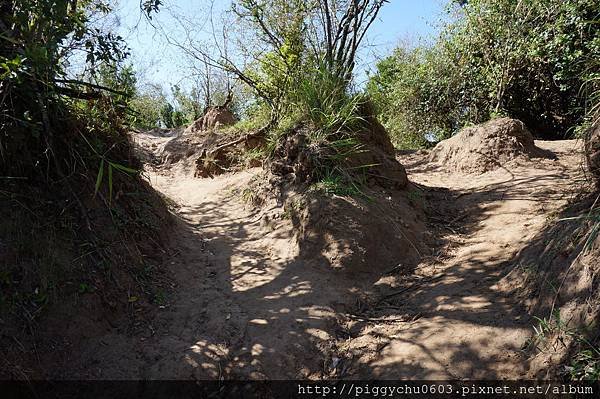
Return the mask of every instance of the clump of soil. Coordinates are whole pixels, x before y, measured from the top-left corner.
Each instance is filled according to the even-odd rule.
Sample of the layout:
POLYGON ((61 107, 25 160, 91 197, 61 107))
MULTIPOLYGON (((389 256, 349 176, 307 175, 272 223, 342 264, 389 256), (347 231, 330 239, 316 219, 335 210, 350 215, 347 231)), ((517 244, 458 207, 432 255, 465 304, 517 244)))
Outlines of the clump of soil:
POLYGON ((223 127, 230 126, 236 123, 237 119, 225 106, 209 107, 203 116, 185 129, 154 129, 149 131, 135 133, 133 137, 138 155, 146 164, 157 166, 172 166, 177 165, 181 168, 200 177, 212 177, 227 170, 239 161, 241 148, 235 145, 216 151, 223 144, 236 139, 233 134, 223 131, 223 127))
POLYGON ((483 173, 503 167, 508 162, 519 159, 526 160, 533 158, 552 158, 554 154, 536 147, 533 137, 521 121, 509 118, 499 118, 476 126, 465 128, 452 137, 437 144, 431 152, 429 160, 433 162, 437 162, 452 170, 468 173, 483 173))
POLYGON ((203 116, 196 120, 186 130, 194 134, 198 132, 202 133, 211 130, 217 129, 221 127, 231 126, 235 124, 238 120, 232 112, 227 107, 221 106, 208 107, 203 116))
POLYGON ((401 189, 407 186, 408 180, 404 167, 394 158, 395 150, 385 129, 376 119, 371 117, 366 119, 365 128, 355 136, 357 143, 355 149, 342 156, 329 144, 317 144, 310 139, 311 127, 299 125, 291 129, 280 141, 274 152, 270 164, 270 169, 273 174, 286 177, 298 183, 313 182, 320 176, 316 176, 323 167, 327 168, 330 161, 333 157, 340 168, 347 171, 348 175, 359 174, 369 182, 382 187, 401 189))

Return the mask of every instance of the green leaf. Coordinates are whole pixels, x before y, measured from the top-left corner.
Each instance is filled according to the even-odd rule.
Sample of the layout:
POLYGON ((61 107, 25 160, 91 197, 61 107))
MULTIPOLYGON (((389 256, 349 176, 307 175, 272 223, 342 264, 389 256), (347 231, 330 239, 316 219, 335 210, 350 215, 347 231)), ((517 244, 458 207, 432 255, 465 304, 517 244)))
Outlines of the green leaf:
POLYGON ((102 159, 100 165, 96 181, 95 188, 94 196, 97 195, 98 192, 103 178, 104 168, 104 159, 102 159))
POLYGON ((116 163, 110 162, 111 166, 115 168, 124 172, 133 174, 137 174, 139 171, 116 163))
POLYGON ((109 193, 109 201, 110 203, 112 199, 113 185, 113 169, 112 164, 109 163, 108 170, 108 175, 109 193))

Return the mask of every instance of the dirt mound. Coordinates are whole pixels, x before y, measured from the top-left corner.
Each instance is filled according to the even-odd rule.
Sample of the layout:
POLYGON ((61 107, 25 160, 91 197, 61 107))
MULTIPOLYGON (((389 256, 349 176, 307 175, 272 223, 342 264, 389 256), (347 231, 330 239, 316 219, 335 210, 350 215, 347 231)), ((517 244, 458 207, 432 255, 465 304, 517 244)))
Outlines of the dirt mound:
MULTIPOLYGON (((294 221, 298 232, 298 242, 306 261, 314 261, 314 255, 319 254, 331 267, 342 268, 354 276, 366 273, 376 275, 378 279, 385 272, 400 266, 405 273, 418 262, 420 253, 424 251, 423 246, 424 219, 422 209, 416 209, 410 205, 405 193, 397 192, 387 196, 382 192, 373 192, 369 200, 346 197, 327 198, 321 194, 314 194, 307 197, 306 206, 294 221)), ((292 199, 285 204, 289 208, 298 204, 292 199)))
POLYGON ((230 110, 222 106, 214 106, 207 109, 202 117, 193 122, 193 124, 186 129, 192 133, 203 132, 220 128, 221 127, 234 125, 238 120, 230 110))
POLYGON ((180 135, 166 143, 163 148, 163 161, 168 164, 172 164, 188 158, 196 159, 203 151, 216 143, 219 139, 219 134, 212 131, 207 131, 200 135, 194 132, 187 130, 180 135))
POLYGON ((375 117, 368 115, 365 119, 369 128, 364 130, 359 136, 360 141, 364 149, 358 152, 349 162, 352 167, 360 167, 364 165, 370 165, 367 174, 370 180, 375 182, 382 187, 389 187, 402 188, 407 186, 408 180, 405 169, 395 157, 395 149, 391 141, 388 133, 375 117))
POLYGON ((135 151, 138 156, 144 163, 157 167, 178 167, 191 174, 196 174, 202 177, 207 177, 215 175, 227 170, 234 164, 238 164, 241 158, 241 146, 232 146, 220 151, 215 155, 210 152, 222 144, 236 139, 235 135, 225 131, 221 131, 217 129, 197 130, 194 126, 199 123, 200 119, 186 129, 156 129, 144 132, 135 132, 131 134, 133 139, 135 151), (208 166, 200 168, 199 164, 208 166), (200 174, 198 170, 205 171, 200 174))
POLYGON ((415 264, 423 250, 424 214, 421 202, 410 200, 421 196, 419 189, 409 184, 404 167, 394 158, 395 150, 385 129, 375 118, 366 117, 365 129, 353 136, 357 138, 354 149, 344 159, 328 145, 324 145, 310 137, 312 128, 305 125, 297 125, 289 130, 280 140, 262 177, 246 189, 264 209, 278 209, 283 203, 283 212, 291 222, 288 229, 294 237, 303 261, 313 263, 317 260, 350 273, 375 273, 379 278, 384 270, 397 266, 399 262, 406 266, 415 264), (335 157, 341 170, 356 181, 367 182, 359 187, 360 193, 352 192, 351 182, 342 179, 331 188, 322 179, 320 169, 331 157, 335 157))
POLYGON ((280 141, 274 152, 270 165, 270 171, 276 175, 285 176, 297 182, 312 182, 317 178, 314 174, 331 159, 349 174, 361 174, 369 182, 381 187, 396 188, 404 188, 409 182, 404 168, 394 157, 395 150, 385 129, 375 118, 367 118, 366 128, 356 135, 357 142, 354 148, 341 154, 333 146, 329 146, 316 144, 310 140, 311 128, 300 125, 292 128, 280 141))
MULTIPOLYGON (((294 238, 302 261, 343 270, 350 275, 363 275, 368 274, 378 278, 386 271, 402 264, 405 271, 415 264, 424 251, 423 240, 425 218, 421 203, 414 203, 409 199, 410 193, 418 195, 416 187, 406 187, 402 189, 364 188, 364 196, 351 196, 331 195, 318 188, 306 190, 300 189, 294 184, 275 176, 270 179, 260 179, 276 187, 277 194, 262 195, 261 209, 278 209, 291 223, 285 228, 294 238)), ((275 220, 278 218, 267 215, 267 220, 275 220)))
POLYGON ((163 159, 165 163, 175 163, 187 158, 193 158, 194 161, 201 157, 211 148, 223 141, 227 141, 231 138, 219 132, 220 128, 233 125, 237 122, 237 118, 225 107, 221 106, 215 106, 207 109, 202 117, 198 119, 194 122, 182 132, 166 143, 162 149, 163 153, 163 159))
POLYGON ((535 157, 552 158, 553 154, 535 146, 534 138, 521 121, 508 118, 500 118, 476 126, 465 128, 452 137, 437 144, 431 152, 429 161, 440 163, 452 170, 469 173, 483 173, 503 167, 506 163, 518 159, 528 160, 535 157))
POLYGON ((145 164, 149 164, 157 166, 164 162, 165 150, 165 146, 171 141, 181 135, 183 129, 167 129, 158 128, 146 131, 139 131, 131 132, 130 135, 134 151, 138 159, 145 164))

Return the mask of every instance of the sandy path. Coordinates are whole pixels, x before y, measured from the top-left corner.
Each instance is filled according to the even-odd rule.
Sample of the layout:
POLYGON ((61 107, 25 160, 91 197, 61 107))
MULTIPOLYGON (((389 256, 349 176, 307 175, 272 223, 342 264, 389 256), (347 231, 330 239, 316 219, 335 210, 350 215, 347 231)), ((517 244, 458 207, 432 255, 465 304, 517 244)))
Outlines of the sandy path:
MULTIPOLYGON (((555 161, 541 160, 531 164, 515 165, 476 177, 457 175, 423 162, 423 156, 404 160, 412 180, 426 187, 444 188, 451 191, 431 190, 430 207, 437 208, 442 220, 457 220, 446 230, 458 232, 446 235, 440 247, 451 245, 441 260, 425 263, 418 272, 427 275, 443 275, 394 301, 396 313, 421 314, 420 318, 407 327, 404 323, 369 323, 362 325, 347 339, 334 336, 335 302, 347 300, 350 282, 333 281, 320 270, 305 270, 311 266, 294 264, 294 248, 288 238, 271 235, 257 216, 240 206, 239 198, 232 198, 231 189, 244 184, 252 173, 222 177, 214 180, 178 179, 156 176, 155 186, 183 205, 181 213, 189 222, 197 224, 215 255, 208 263, 216 266, 215 300, 204 304, 205 319, 215 326, 207 329, 203 340, 191 336, 181 345, 194 343, 184 358, 201 374, 216 369, 215 362, 234 376, 282 378, 301 376, 321 376, 328 371, 327 361, 337 356, 355 364, 351 375, 384 378, 506 378, 524 376, 527 367, 520 350, 531 333, 532 322, 522 308, 497 289, 496 284, 512 265, 510 261, 544 225, 549 214, 565 204, 580 162, 575 141, 537 143, 542 147, 554 151, 560 158, 555 161), (228 318, 230 313, 235 322, 225 322, 224 337, 215 337, 215 330, 223 330, 223 317, 228 318), (211 347, 214 352, 212 357, 206 353, 211 347)), ((184 245, 194 252, 194 237, 184 245)), ((185 303, 190 299, 183 295, 180 302, 185 303)))
POLYGON ((253 210, 241 201, 240 193, 258 169, 235 174, 220 176, 214 179, 196 179, 192 177, 152 175, 152 184, 180 204, 179 214, 184 222, 178 234, 178 252, 170 265, 176 274, 178 284, 172 307, 158 316, 154 324, 162 333, 145 342, 144 347, 153 347, 151 356, 167 356, 154 364, 146 376, 152 378, 319 378, 334 339, 330 334, 335 322, 335 302, 353 297, 347 294, 351 281, 337 280, 334 273, 324 273, 322 265, 297 261, 298 250, 294 240, 277 228, 277 216, 281 208, 253 210))
POLYGON ((151 184, 179 204, 179 222, 168 266, 176 284, 167 306, 155 315, 144 334, 128 335, 114 331, 90 340, 72 368, 72 375, 96 378, 202 379, 207 378, 325 378, 334 376, 353 378, 506 378, 524 376, 527 367, 520 350, 531 333, 532 321, 517 303, 497 289, 497 282, 513 266, 511 260, 545 224, 548 216, 565 204, 575 176, 579 173, 580 158, 573 141, 537 142, 542 147, 556 152, 558 161, 543 160, 474 177, 455 174, 425 162, 426 156, 416 154, 401 156, 411 180, 423 186, 438 242, 433 256, 428 258, 416 269, 416 276, 436 276, 419 282, 416 288, 385 302, 387 309, 376 317, 392 317, 405 314, 421 316, 412 322, 349 321, 340 315, 354 303, 359 292, 372 288, 374 282, 352 279, 327 267, 319 253, 311 263, 299 261, 297 243, 277 224, 286 223, 279 208, 256 210, 243 204, 241 193, 257 170, 198 180, 172 169, 165 174, 151 173, 151 184))
POLYGON ((385 335, 394 337, 377 356, 369 360, 362 370, 380 378, 468 378, 483 379, 523 377, 528 370, 521 350, 532 331, 532 322, 521 306, 499 290, 495 283, 514 266, 511 260, 545 224, 550 214, 565 204, 573 188, 573 184, 578 175, 581 159, 575 141, 537 142, 538 146, 552 151, 560 158, 555 161, 539 160, 532 164, 510 167, 475 177, 458 175, 422 162, 424 157, 410 156, 400 160, 406 165, 412 180, 427 187, 442 187, 450 190, 432 194, 432 206, 447 210, 440 217, 447 221, 460 219, 458 223, 445 223, 448 230, 461 232, 446 237, 446 241, 453 244, 454 249, 442 259, 423 266, 423 270, 432 269, 429 274, 442 274, 442 278, 431 282, 425 282, 416 292, 399 300, 401 307, 422 313, 423 317, 406 329, 396 330, 392 327, 382 329, 385 335), (452 198, 457 198, 454 204, 446 204, 452 198))

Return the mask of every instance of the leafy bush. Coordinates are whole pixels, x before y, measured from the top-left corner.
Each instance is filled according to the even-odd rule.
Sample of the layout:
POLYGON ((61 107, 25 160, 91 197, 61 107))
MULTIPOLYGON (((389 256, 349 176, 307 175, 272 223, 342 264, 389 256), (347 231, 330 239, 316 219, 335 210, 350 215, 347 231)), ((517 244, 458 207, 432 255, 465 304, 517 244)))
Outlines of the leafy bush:
POLYGON ((457 90, 456 77, 452 68, 440 54, 440 48, 417 48, 413 49, 397 48, 393 55, 378 63, 378 73, 369 79, 366 90, 376 106, 380 120, 389 131, 395 145, 401 148, 419 148, 427 145, 429 139, 440 139, 448 137, 457 127, 457 120, 461 116, 456 114, 460 108, 456 104, 457 96, 449 91, 457 90))
POLYGON ((447 137, 460 127, 473 123, 479 123, 498 115, 505 115, 520 119, 535 133, 544 137, 565 137, 583 123, 590 106, 583 88, 585 82, 597 79, 590 67, 590 62, 600 57, 600 36, 597 22, 599 13, 596 0, 571 0, 550 2, 502 0, 472 0, 454 8, 458 17, 446 26, 434 46, 413 49, 399 48, 389 57, 379 63, 377 72, 370 80, 367 90, 375 102, 384 121, 400 145, 412 147, 423 145, 429 136, 438 140, 447 137))
POLYGON ((71 151, 75 143, 83 144, 78 137, 82 121, 69 115, 72 109, 78 111, 86 110, 99 118, 97 125, 110 126, 113 114, 95 113, 99 107, 109 107, 113 111, 119 111, 100 100, 93 104, 84 101, 90 99, 101 100, 100 93, 83 90, 94 86, 86 82, 72 80, 67 77, 65 66, 68 57, 74 50, 85 53, 88 64, 93 65, 118 62, 126 56, 127 52, 120 37, 91 28, 88 23, 91 13, 108 12, 109 8, 102 0, 74 2, 63 0, 48 2, 32 0, 2 2, 0 7, 2 12, 0 62, 0 74, 2 78, 0 89, 0 98, 2 134, 0 138, 1 167, 5 174, 48 179, 55 177, 63 178, 65 169, 80 159, 71 151))
POLYGON ((128 103, 130 114, 129 123, 134 127, 140 129, 167 128, 173 128, 188 125, 201 116, 200 105, 199 101, 194 98, 193 94, 188 94, 184 92, 177 86, 172 87, 172 94, 175 102, 169 101, 162 88, 158 86, 152 85, 144 91, 138 90, 128 103))

